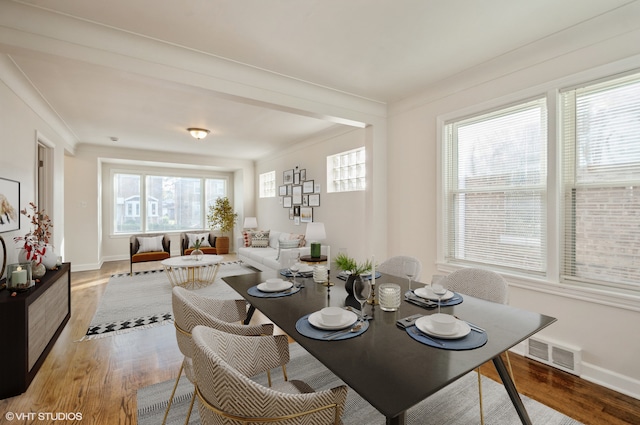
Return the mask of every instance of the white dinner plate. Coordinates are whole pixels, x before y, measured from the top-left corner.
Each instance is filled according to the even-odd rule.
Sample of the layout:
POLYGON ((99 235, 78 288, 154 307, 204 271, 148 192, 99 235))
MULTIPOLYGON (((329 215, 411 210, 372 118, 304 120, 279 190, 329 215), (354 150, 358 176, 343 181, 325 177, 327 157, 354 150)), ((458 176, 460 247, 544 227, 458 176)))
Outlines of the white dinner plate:
MULTIPOLYGON (((425 299, 436 301, 438 300, 438 296, 435 294, 430 286, 424 286, 414 290, 414 293, 418 296, 425 299)), ((454 293, 448 290, 446 294, 442 296, 441 300, 444 301, 451 299, 454 295, 454 293)))
POLYGON ((309 266, 301 266, 297 272, 298 273, 308 273, 313 272, 313 267, 309 266))
POLYGON ((282 280, 278 285, 271 287, 267 287, 266 281, 257 285, 257 289, 263 292, 278 292, 286 290, 292 287, 293 285, 291 282, 282 280))
POLYGON ((456 321, 456 327, 453 333, 444 335, 435 331, 432 324, 430 316, 424 316, 416 320, 415 324, 418 329, 428 335, 443 339, 458 339, 463 337, 469 334, 471 330, 470 326, 466 322, 459 320, 456 321))
POLYGON ((337 330, 349 327, 354 323, 355 323, 358 318, 356 314, 348 310, 344 310, 341 319, 340 323, 336 325, 327 325, 323 323, 322 318, 320 311, 315 312, 309 315, 308 320, 311 325, 317 328, 327 330, 337 330))

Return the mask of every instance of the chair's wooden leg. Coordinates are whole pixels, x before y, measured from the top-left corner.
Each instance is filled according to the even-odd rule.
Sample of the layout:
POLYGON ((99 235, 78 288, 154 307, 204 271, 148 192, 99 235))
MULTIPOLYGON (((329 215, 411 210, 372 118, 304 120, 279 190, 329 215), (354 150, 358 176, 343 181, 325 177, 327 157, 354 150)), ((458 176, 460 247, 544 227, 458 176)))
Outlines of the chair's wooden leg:
POLYGON ((478 381, 479 401, 480 415, 480 421, 481 425, 484 425, 483 406, 482 387, 481 383, 481 379, 480 368, 476 368, 477 375, 478 381))
POLYGON ((282 367, 284 379, 284 381, 288 381, 288 377, 286 369, 286 365, 283 364, 282 367))
POLYGON ((168 403, 162 423, 162 425, 164 425, 168 416, 169 411, 171 407, 172 403, 179 381, 181 377, 184 365, 184 361, 181 365, 179 372, 170 397, 168 403))
POLYGON ((267 373, 268 381, 268 386, 271 387, 272 385, 270 370, 267 370, 266 373, 267 373))

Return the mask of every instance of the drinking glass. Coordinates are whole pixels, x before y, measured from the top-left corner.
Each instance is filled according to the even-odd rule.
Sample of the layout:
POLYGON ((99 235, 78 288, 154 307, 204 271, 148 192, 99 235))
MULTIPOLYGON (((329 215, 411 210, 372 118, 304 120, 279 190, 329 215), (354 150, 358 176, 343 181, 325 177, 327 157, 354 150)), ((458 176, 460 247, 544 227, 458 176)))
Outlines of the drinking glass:
POLYGON ((417 272, 417 264, 415 261, 411 260, 407 260, 403 262, 403 268, 404 274, 408 277, 409 283, 409 291, 411 291, 411 283, 412 279, 415 279, 417 272))
POLYGON ((296 281, 297 271, 298 273, 300 265, 299 261, 300 255, 301 254, 297 253, 295 255, 291 255, 289 258, 290 263, 289 264, 289 270, 291 271, 293 278, 293 283, 295 287, 299 287, 299 286, 296 281))
POLYGON ((447 293, 447 288, 441 283, 433 283, 432 287, 434 294, 438 296, 438 313, 440 313, 441 304, 441 300, 443 296, 447 293))
POLYGON ((364 306, 367 301, 371 295, 372 290, 371 281, 361 276, 357 276, 353 283, 353 293, 354 297, 360 304, 360 321, 364 323, 364 306))

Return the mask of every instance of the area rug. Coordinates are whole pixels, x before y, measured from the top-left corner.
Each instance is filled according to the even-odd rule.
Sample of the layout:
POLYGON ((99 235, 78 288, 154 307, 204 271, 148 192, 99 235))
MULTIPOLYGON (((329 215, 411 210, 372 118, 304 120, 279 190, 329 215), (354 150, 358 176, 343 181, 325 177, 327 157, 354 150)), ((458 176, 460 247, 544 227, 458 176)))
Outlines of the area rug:
MULTIPOLYGON (((475 424, 479 422, 477 375, 473 372, 446 387, 412 408, 407 413, 407 423, 415 425, 431 424, 446 425, 475 424)), ((291 360, 287 367, 287 372, 290 379, 301 379, 317 390, 327 389, 344 383, 332 373, 298 344, 294 343, 290 345, 291 360)), ((511 425, 521 423, 503 385, 483 376, 483 399, 485 423, 495 425, 511 425)), ((171 380, 139 389, 137 395, 138 425, 153 425, 161 423, 165 412, 168 400, 175 381, 171 380)), ((386 418, 350 388, 342 420, 345 425, 357 425, 384 424, 386 418)), ((534 424, 545 425, 579 425, 580 423, 526 396, 521 396, 528 413, 534 424)), ((168 419, 167 424, 184 424, 194 386, 183 375, 175 395, 168 419)), ((192 413, 189 424, 200 424, 197 403, 192 413)), ((267 381, 264 374, 253 378, 265 386, 267 381)), ((271 375, 274 380, 282 379, 281 373, 274 370, 271 375)))
MULTIPOLYGON (((163 269, 154 271, 138 272, 132 275, 125 273, 111 276, 96 312, 85 335, 81 340, 85 340, 104 337, 165 324, 172 323, 173 319, 171 301, 172 287, 163 269)), ((257 272, 256 269, 239 261, 221 263, 214 283, 208 286, 193 290, 193 292, 222 299, 238 299, 242 297, 222 280, 223 277, 257 272)))

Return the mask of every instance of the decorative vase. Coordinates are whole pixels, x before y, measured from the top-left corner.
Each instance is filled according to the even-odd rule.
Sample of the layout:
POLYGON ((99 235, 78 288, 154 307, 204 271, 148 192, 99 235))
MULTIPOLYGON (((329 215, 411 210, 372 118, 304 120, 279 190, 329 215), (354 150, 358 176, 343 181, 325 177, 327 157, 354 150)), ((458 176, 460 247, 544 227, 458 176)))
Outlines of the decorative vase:
POLYGON ((53 246, 49 244, 47 244, 45 250, 45 254, 42 256, 41 261, 43 265, 44 263, 45 268, 50 270, 55 268, 57 264, 57 256, 55 252, 55 250, 53 246))
POLYGON ((34 261, 33 263, 32 261, 32 276, 34 279, 38 279, 42 278, 45 274, 47 269, 45 265, 42 263, 38 263, 34 261))
POLYGON ((191 254, 189 255, 194 256, 196 262, 197 261, 201 260, 201 259, 204 254, 200 249, 194 249, 191 253, 191 254))
POLYGON ((353 287, 354 281, 355 279, 360 277, 361 276, 357 275, 350 274, 347 279, 346 283, 345 284, 345 288, 348 294, 352 296, 353 296, 353 287))

